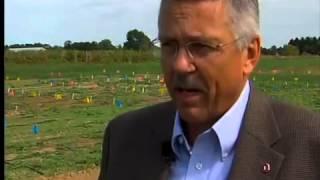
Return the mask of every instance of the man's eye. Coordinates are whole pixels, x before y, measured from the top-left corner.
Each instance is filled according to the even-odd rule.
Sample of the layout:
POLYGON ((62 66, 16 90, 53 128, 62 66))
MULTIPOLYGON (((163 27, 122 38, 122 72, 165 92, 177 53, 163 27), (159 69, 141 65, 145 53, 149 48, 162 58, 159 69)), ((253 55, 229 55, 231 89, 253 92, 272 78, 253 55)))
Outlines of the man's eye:
POLYGON ((213 53, 217 51, 218 49, 213 47, 206 44, 198 43, 194 43, 189 45, 189 49, 191 54, 196 55, 201 57, 206 56, 210 53, 213 53))
POLYGON ((162 42, 161 45, 161 47, 174 47, 175 45, 175 43, 171 42, 162 42))
POLYGON ((168 56, 170 56, 174 54, 176 50, 176 45, 177 47, 176 43, 170 42, 162 42, 161 44, 161 48, 163 55, 168 56))
POLYGON ((192 49, 199 50, 210 50, 214 49, 210 46, 205 44, 197 43, 192 43, 194 44, 190 44, 190 48, 192 49))

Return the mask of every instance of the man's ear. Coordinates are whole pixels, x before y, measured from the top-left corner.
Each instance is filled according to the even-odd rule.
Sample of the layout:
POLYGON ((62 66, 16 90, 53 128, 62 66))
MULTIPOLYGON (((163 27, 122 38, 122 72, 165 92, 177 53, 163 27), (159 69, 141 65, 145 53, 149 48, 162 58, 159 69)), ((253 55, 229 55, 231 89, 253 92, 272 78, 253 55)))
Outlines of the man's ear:
POLYGON ((252 72, 257 65, 260 59, 261 53, 261 37, 259 36, 255 36, 257 37, 254 37, 244 51, 245 51, 243 59, 243 74, 248 77, 252 72))

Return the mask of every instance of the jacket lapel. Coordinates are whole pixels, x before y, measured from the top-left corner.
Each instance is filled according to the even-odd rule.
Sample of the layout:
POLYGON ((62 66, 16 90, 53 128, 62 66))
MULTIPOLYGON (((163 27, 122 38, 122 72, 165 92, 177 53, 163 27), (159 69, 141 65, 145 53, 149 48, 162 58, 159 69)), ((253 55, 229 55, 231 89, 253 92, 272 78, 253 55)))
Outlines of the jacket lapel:
MULTIPOLYGON (((272 149, 272 146, 281 138, 281 134, 274 116, 270 99, 254 89, 251 83, 251 91, 244 119, 237 143, 235 147, 235 155, 232 168, 229 177, 230 180, 247 179, 271 180, 275 179, 281 167, 282 162, 285 156, 272 149)), ((152 136, 157 144, 153 152, 157 152, 153 159, 152 157, 153 164, 158 171, 153 174, 149 174, 144 177, 153 177, 152 180, 167 180, 168 178, 170 163, 170 152, 166 152, 172 148, 163 148, 165 143, 167 147, 171 140, 172 133, 175 113, 175 108, 173 103, 169 102, 163 108, 160 112, 161 112, 155 119, 154 127, 152 132, 152 136)), ((142 176, 141 179, 145 179, 142 176)))
MULTIPOLYGON (((152 130, 150 138, 152 138, 154 143, 153 148, 151 151, 153 155, 149 157, 152 165, 156 170, 151 172, 145 171, 145 173, 140 179, 140 180, 144 179, 149 180, 167 180, 168 178, 170 168, 170 164, 173 160, 172 161, 173 156, 173 152, 170 144, 172 135, 175 115, 176 110, 174 105, 172 101, 170 101, 164 105, 161 110, 154 115, 154 121, 152 130), (145 178, 149 176, 151 178, 145 178)), ((148 169, 148 167, 145 168, 148 169)))
POLYGON ((284 156, 272 149, 272 145, 276 143, 280 139, 281 135, 277 123, 273 114, 272 106, 270 100, 265 96, 261 94, 252 87, 244 119, 237 144, 235 148, 235 156, 229 178, 230 180, 247 179, 271 180, 276 178, 278 172, 281 166, 284 156))

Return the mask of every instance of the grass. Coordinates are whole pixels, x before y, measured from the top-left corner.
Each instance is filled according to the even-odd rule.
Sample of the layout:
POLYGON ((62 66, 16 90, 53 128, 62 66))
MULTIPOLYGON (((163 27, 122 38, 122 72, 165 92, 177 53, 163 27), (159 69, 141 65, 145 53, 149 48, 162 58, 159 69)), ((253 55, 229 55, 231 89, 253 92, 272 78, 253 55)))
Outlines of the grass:
MULTIPOLYGON (((160 83, 156 76, 161 72, 159 62, 150 62, 142 64, 110 64, 106 65, 100 64, 51 64, 47 65, 41 64, 28 65, 18 64, 5 64, 5 73, 9 78, 5 82, 5 88, 17 88, 15 97, 6 95, 5 104, 5 117, 7 124, 5 131, 5 156, 6 162, 5 169, 6 179, 11 180, 21 178, 25 180, 33 179, 42 174, 48 176, 69 171, 80 170, 99 165, 101 157, 101 145, 104 129, 108 122, 116 116, 122 113, 158 102, 168 100, 168 96, 159 94, 160 83), (132 71, 138 74, 150 73, 146 81, 134 83, 132 71), (90 84, 99 84, 94 88, 78 88, 78 85, 73 88, 68 85, 71 80, 77 81, 82 86, 90 84), (124 101, 124 108, 117 108, 113 103, 114 98, 124 101), (32 133, 32 124, 38 124, 41 132, 37 135, 32 133), (56 100, 54 95, 58 92, 64 95, 62 100, 56 100), (84 102, 87 96, 92 96, 94 102, 90 104, 84 102), (55 80, 57 84, 51 87, 50 80, 55 80), (146 93, 141 92, 142 87, 146 87, 146 93), (136 87, 136 92, 132 92, 132 87, 136 87), (70 97, 72 93, 76 94, 75 98, 70 97), (42 96, 36 96, 40 90, 42 96), (93 73, 95 79, 90 79, 93 73), (21 88, 25 89, 24 96, 21 88), (128 80, 124 79, 127 74, 128 80), (18 76, 21 80, 16 80, 18 76), (59 71, 62 75, 58 76, 59 71), (32 87, 36 89, 27 89, 32 87)), ((306 107, 315 111, 320 111, 320 60, 316 57, 303 57, 284 59, 279 59, 272 57, 264 57, 252 77, 255 86, 271 96, 297 105, 306 107)))
POLYGON ((136 63, 128 64, 114 63, 116 64, 75 64, 71 63, 55 64, 6 64, 5 67, 5 74, 11 79, 15 79, 19 77, 23 79, 46 79, 51 78, 51 72, 56 77, 60 71, 63 77, 71 77, 75 78, 80 76, 81 74, 84 76, 90 76, 94 74, 102 73, 105 68, 107 74, 115 74, 118 69, 121 74, 126 73, 133 73, 131 72, 140 73, 144 73, 148 72, 157 73, 161 73, 161 68, 160 70, 159 62, 145 62, 147 63, 140 64, 136 63))

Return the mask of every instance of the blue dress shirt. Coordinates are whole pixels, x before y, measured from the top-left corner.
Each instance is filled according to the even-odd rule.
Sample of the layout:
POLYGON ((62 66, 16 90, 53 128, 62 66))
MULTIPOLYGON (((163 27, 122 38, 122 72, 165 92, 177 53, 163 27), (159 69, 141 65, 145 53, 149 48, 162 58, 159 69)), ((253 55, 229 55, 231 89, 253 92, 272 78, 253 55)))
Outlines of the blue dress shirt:
POLYGON ((174 123, 173 136, 172 135, 171 145, 175 155, 176 159, 171 166, 169 178, 171 180, 227 180, 234 156, 234 145, 237 139, 248 100, 250 91, 249 82, 247 81, 238 99, 226 113, 209 129, 199 135, 196 139, 192 148, 190 146, 183 132, 181 124, 181 120, 179 116, 179 112, 176 112, 174 123))

